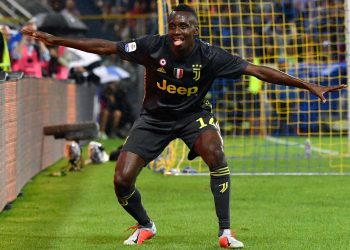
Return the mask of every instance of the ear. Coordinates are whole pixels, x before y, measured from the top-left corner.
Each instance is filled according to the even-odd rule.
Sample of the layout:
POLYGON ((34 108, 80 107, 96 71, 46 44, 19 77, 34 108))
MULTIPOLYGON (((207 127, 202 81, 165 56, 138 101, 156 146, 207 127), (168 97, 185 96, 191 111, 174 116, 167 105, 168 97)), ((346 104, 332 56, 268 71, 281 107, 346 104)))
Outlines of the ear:
POLYGON ((195 32, 194 35, 197 36, 199 35, 199 28, 196 24, 195 28, 195 32))

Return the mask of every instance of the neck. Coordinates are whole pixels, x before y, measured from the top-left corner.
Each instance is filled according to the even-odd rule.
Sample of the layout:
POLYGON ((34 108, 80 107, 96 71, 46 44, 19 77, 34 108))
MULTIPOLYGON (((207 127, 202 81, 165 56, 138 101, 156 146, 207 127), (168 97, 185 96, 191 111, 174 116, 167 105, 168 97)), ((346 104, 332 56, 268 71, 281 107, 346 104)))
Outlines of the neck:
POLYGON ((189 48, 184 50, 180 50, 173 48, 172 49, 173 52, 176 58, 180 59, 181 58, 187 57, 192 51, 194 49, 195 43, 193 43, 189 48))

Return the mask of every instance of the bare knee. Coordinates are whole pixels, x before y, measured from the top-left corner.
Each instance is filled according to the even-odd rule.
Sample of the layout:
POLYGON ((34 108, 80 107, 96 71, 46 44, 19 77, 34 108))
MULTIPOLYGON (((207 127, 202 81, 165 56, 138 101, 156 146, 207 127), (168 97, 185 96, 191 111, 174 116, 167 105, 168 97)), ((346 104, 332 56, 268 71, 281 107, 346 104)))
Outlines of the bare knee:
POLYGON ((202 133, 196 141, 194 150, 199 154, 209 167, 211 171, 227 166, 227 163, 224 152, 223 142, 220 135, 219 135, 217 131, 210 130, 203 133, 202 133))
POLYGON ((144 161, 140 157, 135 154, 128 152, 121 152, 118 158, 116 165, 114 179, 114 187, 116 195, 120 197, 127 193, 134 188, 136 179, 144 164, 144 161))
POLYGON ((223 147, 213 145, 209 145, 207 150, 207 154, 208 156, 206 157, 208 162, 207 163, 211 171, 215 170, 219 168, 227 166, 227 163, 224 152, 223 147))
POLYGON ((131 178, 126 174, 119 173, 118 171, 115 171, 114 180, 114 188, 117 195, 118 196, 123 196, 123 194, 128 192, 130 190, 135 186, 135 182, 131 180, 131 178))

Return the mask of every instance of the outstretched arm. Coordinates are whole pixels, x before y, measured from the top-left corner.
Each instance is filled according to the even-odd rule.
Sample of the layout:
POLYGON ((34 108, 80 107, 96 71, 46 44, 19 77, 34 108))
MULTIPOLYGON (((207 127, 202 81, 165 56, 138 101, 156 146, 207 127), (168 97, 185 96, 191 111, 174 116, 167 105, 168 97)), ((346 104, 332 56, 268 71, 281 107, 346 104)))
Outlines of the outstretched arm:
POLYGON ((327 86, 323 86, 315 84, 312 84, 297 78, 291 76, 278 70, 269 67, 263 66, 259 66, 252 64, 248 64, 243 74, 254 76, 263 81, 281 85, 290 86, 301 88, 309 91, 320 98, 322 102, 326 102, 326 98, 323 96, 325 93, 339 90, 343 89, 348 86, 343 84, 336 86, 329 87, 327 86))
POLYGON ((92 53, 99 54, 117 54, 117 47, 116 42, 100 39, 82 38, 84 39, 78 38, 80 39, 65 38, 57 36, 52 35, 44 32, 36 31, 29 28, 25 27, 20 31, 25 35, 30 36, 40 41, 41 41, 47 45, 59 45, 73 48, 92 53))

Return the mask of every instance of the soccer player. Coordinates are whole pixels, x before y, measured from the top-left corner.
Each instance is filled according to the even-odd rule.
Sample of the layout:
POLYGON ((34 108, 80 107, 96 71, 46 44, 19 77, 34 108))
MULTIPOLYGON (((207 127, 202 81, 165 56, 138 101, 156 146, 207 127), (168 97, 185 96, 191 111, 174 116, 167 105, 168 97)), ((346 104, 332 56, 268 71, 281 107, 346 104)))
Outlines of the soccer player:
POLYGON ((198 38, 198 23, 195 11, 186 5, 177 5, 170 14, 168 20, 168 34, 161 36, 147 36, 128 41, 116 42, 98 39, 67 39, 23 28, 22 32, 48 44, 62 45, 98 54, 118 54, 122 59, 144 65, 146 69, 145 84, 145 94, 142 110, 139 117, 134 124, 123 147, 116 164, 114 183, 116 197, 121 205, 137 222, 134 233, 123 243, 127 245, 140 244, 156 235, 156 229, 155 224, 149 217, 141 202, 141 196, 135 185, 137 177, 143 167, 160 154, 169 143, 176 138, 181 138, 190 149, 188 157, 191 160, 200 155, 210 169, 210 184, 218 220, 218 227, 219 245, 224 248, 243 248, 244 244, 236 239, 230 229, 230 171, 225 158, 223 142, 219 130, 218 124, 211 111, 210 103, 205 101, 205 97, 215 78, 220 77, 235 79, 244 74, 254 76, 266 82, 301 88, 309 91, 325 102, 324 93, 343 89, 347 85, 342 85, 331 87, 311 84, 271 68, 252 64, 238 56, 232 55, 219 47, 209 45, 198 38))

